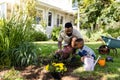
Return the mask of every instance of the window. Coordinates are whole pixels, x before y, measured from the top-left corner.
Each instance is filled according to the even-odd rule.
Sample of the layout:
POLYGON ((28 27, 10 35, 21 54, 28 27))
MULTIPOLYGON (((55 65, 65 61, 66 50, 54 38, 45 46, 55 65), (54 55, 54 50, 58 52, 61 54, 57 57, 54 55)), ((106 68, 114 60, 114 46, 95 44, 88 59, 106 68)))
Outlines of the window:
POLYGON ((48 26, 52 26, 52 13, 50 12, 48 12, 48 26))
POLYGON ((63 16, 61 16, 60 23, 62 26, 63 22, 63 16))
POLYGON ((0 4, 0 18, 5 18, 6 14, 6 4, 4 3, 2 4, 0 4))
POLYGON ((57 26, 59 26, 59 13, 57 16, 57 26))
POLYGON ((36 23, 39 24, 40 24, 40 22, 43 18, 43 10, 38 10, 36 16, 36 23))
POLYGON ((58 14, 57 17, 57 26, 59 26, 63 24, 63 16, 62 16, 58 14))

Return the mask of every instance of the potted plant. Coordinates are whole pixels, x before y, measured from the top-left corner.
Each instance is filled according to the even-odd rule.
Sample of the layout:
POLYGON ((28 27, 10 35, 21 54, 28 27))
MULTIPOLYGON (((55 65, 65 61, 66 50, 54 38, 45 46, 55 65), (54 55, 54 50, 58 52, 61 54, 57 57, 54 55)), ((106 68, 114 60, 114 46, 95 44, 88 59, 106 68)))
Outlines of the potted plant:
POLYGON ((59 79, 57 80, 61 79, 61 77, 64 73, 65 71, 66 73, 67 69, 63 63, 51 63, 47 65, 46 64, 45 68, 52 76, 54 79, 59 79))

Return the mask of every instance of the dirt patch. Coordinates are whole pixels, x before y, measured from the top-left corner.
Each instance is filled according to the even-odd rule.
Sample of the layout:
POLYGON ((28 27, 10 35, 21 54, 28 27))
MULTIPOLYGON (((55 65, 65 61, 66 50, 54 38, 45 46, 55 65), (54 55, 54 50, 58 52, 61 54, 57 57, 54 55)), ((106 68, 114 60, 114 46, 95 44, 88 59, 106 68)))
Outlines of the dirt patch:
MULTIPOLYGON (((14 69, 19 71, 21 76, 25 78, 27 80, 55 80, 51 75, 51 74, 44 69, 45 65, 41 66, 29 65, 31 66, 25 67, 14 67, 16 68, 14 69)), ((76 68, 81 66, 81 64, 77 63, 65 63, 65 64, 67 68, 67 72, 63 73, 65 74, 61 76, 61 80, 95 80, 95 79, 90 77, 88 78, 81 78, 77 76, 72 74, 73 70, 76 69, 76 68)), ((0 76, 1 76, 5 75, 9 70, 10 69, 6 69, 1 71, 0 72, 0 76)), ((43 63, 45 63, 45 64, 49 62, 49 61, 43 63)), ((2 80, 1 77, 0 78, 0 80, 2 80)))
MULTIPOLYGON (((54 80, 52 76, 50 76, 52 75, 48 73, 50 72, 47 72, 44 68, 44 66, 40 67, 32 65, 27 67, 22 68, 24 67, 20 68, 20 66, 18 69, 18 67, 14 69, 19 71, 21 76, 25 78, 27 80, 54 80)), ((79 77, 75 76, 71 74, 74 68, 70 68, 70 67, 69 65, 68 70, 61 78, 61 80, 79 80, 79 77)), ((10 69, 7 69, 0 71, 0 76, 4 76, 9 70, 10 69)), ((0 80, 2 80, 2 78, 0 78, 0 80)))
MULTIPOLYGON (((44 66, 40 67, 33 66, 29 66, 23 69, 18 69, 21 73, 21 74, 25 79, 30 80, 53 80, 53 78, 44 68, 44 66)), ((71 72, 72 72, 74 68, 69 68, 67 72, 62 76, 61 80, 79 80, 79 77, 72 75, 71 72)))

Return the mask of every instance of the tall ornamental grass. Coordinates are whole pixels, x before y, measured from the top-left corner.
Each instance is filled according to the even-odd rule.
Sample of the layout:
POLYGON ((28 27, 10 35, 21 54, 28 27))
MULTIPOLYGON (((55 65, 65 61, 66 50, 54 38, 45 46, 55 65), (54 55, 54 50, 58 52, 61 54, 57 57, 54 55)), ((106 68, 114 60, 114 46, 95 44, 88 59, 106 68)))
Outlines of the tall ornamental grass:
POLYGON ((26 17, 24 18, 23 16, 19 16, 18 18, 14 17, 10 20, 8 21, 4 19, 0 20, 0 67, 4 67, 17 66, 26 66, 32 64, 34 64, 37 58, 36 52, 37 54, 37 49, 35 45, 32 42, 31 44, 32 39, 31 36, 33 33, 32 24, 32 20, 30 18, 26 17))

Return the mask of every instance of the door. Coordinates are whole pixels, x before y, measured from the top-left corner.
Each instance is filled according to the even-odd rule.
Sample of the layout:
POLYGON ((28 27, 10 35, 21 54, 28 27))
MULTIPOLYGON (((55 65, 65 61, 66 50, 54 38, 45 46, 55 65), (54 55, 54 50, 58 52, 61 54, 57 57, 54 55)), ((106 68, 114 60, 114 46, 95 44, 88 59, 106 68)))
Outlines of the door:
POLYGON ((48 27, 52 27, 52 12, 48 12, 48 27))

